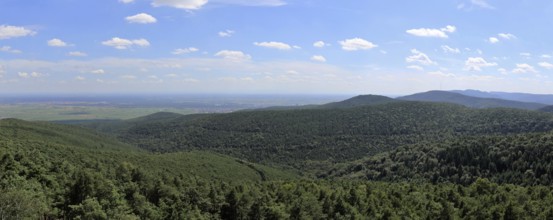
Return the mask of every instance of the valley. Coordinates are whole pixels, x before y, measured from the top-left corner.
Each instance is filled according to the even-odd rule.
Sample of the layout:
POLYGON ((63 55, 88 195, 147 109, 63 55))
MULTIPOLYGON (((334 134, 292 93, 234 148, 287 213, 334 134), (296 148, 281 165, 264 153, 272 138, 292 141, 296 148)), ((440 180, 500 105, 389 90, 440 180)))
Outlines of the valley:
POLYGON ((18 218, 34 218, 137 219, 394 219, 402 217, 447 219, 468 218, 530 218, 547 219, 553 216, 553 176, 553 114, 537 109, 535 104, 495 99, 490 100, 467 96, 462 99, 451 99, 455 94, 445 92, 432 92, 433 99, 412 100, 418 95, 397 99, 374 95, 362 95, 335 102, 294 106, 266 107, 222 113, 185 114, 160 112, 132 119, 40 121, 26 121, 18 119, 0 119, 0 215, 18 218))

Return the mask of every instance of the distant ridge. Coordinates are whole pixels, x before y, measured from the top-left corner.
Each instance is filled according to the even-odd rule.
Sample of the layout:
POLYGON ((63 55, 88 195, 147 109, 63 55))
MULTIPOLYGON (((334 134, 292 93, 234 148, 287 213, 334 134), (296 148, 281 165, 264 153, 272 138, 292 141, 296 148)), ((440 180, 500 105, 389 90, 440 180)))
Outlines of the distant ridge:
POLYGON ((368 106, 373 105, 384 104, 393 102, 397 102, 399 101, 385 96, 377 95, 360 95, 349 99, 342 101, 325 104, 320 106, 322 108, 346 108, 362 106, 368 106))
POLYGON ((469 96, 461 94, 455 92, 441 91, 430 91, 426 92, 420 93, 397 98, 400 100, 417 101, 440 102, 451 103, 458 104, 473 108, 497 108, 501 107, 506 108, 511 108, 532 110, 536 110, 542 108, 546 106, 545 104, 528 102, 524 102, 508 100, 501 99, 495 98, 484 98, 469 96))
POLYGON ((482 98, 494 98, 508 100, 524 102, 529 102, 540 103, 548 105, 553 105, 553 95, 549 94, 541 94, 521 93, 499 92, 494 91, 490 92, 481 91, 477 90, 453 90, 450 92, 453 92, 469 96, 477 97, 482 98))

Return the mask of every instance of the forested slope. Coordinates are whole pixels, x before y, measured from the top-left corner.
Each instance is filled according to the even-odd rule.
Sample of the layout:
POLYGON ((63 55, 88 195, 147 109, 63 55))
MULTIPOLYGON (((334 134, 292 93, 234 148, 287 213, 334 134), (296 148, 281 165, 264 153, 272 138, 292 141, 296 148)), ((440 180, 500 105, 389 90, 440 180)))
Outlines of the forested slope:
POLYGON ((186 116, 167 122, 138 124, 120 133, 119 138, 123 141, 151 151, 166 152, 194 149, 207 149, 231 155, 251 161, 269 164, 288 165, 307 170, 337 162, 351 161, 409 144, 442 142, 453 138, 494 134, 511 134, 550 131, 553 127, 553 115, 532 111, 509 109, 473 109, 451 104, 415 102, 393 102, 377 105, 346 108, 255 111, 195 116, 186 116))
MULTIPOLYGON (((160 212, 159 196, 163 196, 159 188, 163 182, 187 182, 199 180, 219 181, 229 183, 237 183, 292 179, 299 178, 294 173, 282 171, 217 154, 205 152, 183 152, 159 155, 152 154, 120 142, 109 136, 96 134, 88 130, 76 127, 38 122, 28 122, 12 119, 0 120, 0 216, 14 216, 5 212, 25 213, 32 215, 38 213, 57 218, 56 216, 75 217, 88 208, 109 211, 111 213, 101 212, 112 218, 122 218, 134 215, 142 216, 150 212, 160 212)), ((16 218, 26 218, 24 215, 16 218)))

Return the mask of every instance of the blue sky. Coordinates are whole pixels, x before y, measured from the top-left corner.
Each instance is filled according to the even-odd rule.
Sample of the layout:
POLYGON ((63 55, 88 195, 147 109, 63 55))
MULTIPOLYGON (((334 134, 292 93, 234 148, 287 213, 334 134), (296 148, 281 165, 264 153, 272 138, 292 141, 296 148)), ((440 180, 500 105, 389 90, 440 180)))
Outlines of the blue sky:
POLYGON ((496 0, 391 0, 387 1, 265 0, 1 0, 0 5, 0 93, 272 93, 405 94, 437 89, 478 89, 488 91, 511 91, 553 94, 553 2, 541 0, 500 1, 496 0))

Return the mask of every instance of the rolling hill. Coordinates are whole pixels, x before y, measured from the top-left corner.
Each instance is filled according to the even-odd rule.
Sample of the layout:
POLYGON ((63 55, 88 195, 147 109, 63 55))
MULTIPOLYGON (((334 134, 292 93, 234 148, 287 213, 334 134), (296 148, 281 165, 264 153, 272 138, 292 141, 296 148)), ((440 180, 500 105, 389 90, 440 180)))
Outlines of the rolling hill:
POLYGON ((396 98, 400 100, 417 101, 440 102, 458 104, 473 108, 512 108, 521 109, 536 110, 546 106, 545 104, 526 102, 515 101, 493 98, 482 98, 470 96, 465 95, 454 92, 440 91, 428 91, 430 92, 419 93, 402 97, 396 98))
POLYGON ((534 111, 510 109, 474 109, 452 104, 404 101, 398 101, 381 104, 346 108, 247 111, 222 114, 196 115, 186 115, 167 121, 144 121, 114 133, 121 141, 153 152, 175 152, 185 150, 207 150, 234 156, 253 162, 283 167, 290 167, 310 173, 315 173, 328 168, 334 163, 354 160, 394 149, 401 146, 416 143, 432 143, 458 137, 498 134, 497 135, 550 131, 553 127, 553 115, 534 111))
POLYGON ((484 98, 492 98, 508 100, 516 101, 525 102, 539 103, 547 105, 553 105, 553 95, 547 94, 541 94, 521 93, 499 92, 487 92, 476 90, 453 90, 453 92, 469 96, 484 98))

